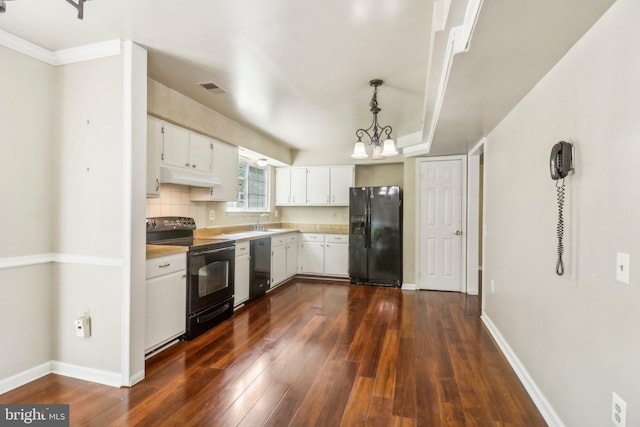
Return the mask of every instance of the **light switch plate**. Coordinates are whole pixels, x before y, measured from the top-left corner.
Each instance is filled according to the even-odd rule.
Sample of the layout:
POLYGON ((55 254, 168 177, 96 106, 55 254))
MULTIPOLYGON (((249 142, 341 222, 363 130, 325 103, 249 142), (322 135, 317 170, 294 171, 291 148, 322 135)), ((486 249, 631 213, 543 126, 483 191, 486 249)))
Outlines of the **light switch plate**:
POLYGON ((626 253, 617 252, 616 269, 616 281, 626 284, 630 284, 630 255, 626 253))

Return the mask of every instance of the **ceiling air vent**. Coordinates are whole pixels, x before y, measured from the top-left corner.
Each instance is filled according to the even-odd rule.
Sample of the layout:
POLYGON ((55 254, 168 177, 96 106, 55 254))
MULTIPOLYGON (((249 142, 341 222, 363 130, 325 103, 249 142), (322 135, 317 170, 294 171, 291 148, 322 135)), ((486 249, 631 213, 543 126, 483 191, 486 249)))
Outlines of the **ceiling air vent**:
POLYGON ((211 81, 207 81, 209 82, 202 82, 198 83, 199 85, 210 92, 214 93, 215 94, 222 94, 227 93, 215 83, 211 81))

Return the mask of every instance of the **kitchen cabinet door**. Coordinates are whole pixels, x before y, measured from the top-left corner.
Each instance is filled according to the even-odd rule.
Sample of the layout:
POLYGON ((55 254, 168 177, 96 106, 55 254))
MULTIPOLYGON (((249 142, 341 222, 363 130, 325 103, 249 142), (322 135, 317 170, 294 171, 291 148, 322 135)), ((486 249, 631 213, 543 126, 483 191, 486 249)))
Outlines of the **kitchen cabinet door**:
POLYGON ((186 258, 185 254, 180 254, 156 258, 147 260, 146 265, 145 298, 145 330, 144 347, 146 353, 158 348, 183 334, 185 330, 186 296, 186 258))
POLYGON ((147 126, 147 178, 146 193, 147 197, 160 197, 160 167, 162 159, 163 127, 163 122, 152 117, 148 117, 147 126))
POLYGON ((249 254, 235 257, 235 275, 234 282, 235 292, 234 305, 238 305, 248 300, 249 298, 250 270, 250 259, 249 254))
POLYGON ((343 276, 348 276, 348 244, 344 243, 325 243, 324 262, 324 273, 328 275, 343 276))
POLYGON ((290 169, 291 173, 290 181, 291 183, 291 205, 307 205, 307 168, 301 168, 295 167, 290 169))
POLYGON ((330 167, 309 167, 307 175, 307 205, 330 205, 330 167))
POLYGON ((287 167, 282 167, 280 168, 276 168, 276 172, 275 199, 275 204, 278 206, 291 204, 291 169, 287 167))
POLYGON ((191 168, 197 171, 207 173, 212 173, 213 145, 213 141, 207 137, 194 133, 190 133, 190 147, 189 164, 191 168))
POLYGON ((289 242, 286 247, 286 278, 291 278, 297 274, 298 266, 298 242, 289 242))
POLYGON ((280 246, 272 246, 271 274, 272 278, 270 287, 272 288, 283 282, 286 278, 286 264, 287 260, 286 253, 286 248, 285 244, 280 246))
POLYGON ((349 206, 349 188, 355 186, 355 169, 353 165, 346 166, 332 166, 331 169, 330 187, 331 199, 331 204, 337 206, 349 206))
POLYGON ((315 242, 305 241, 301 243, 300 266, 300 273, 320 274, 324 273, 324 242, 315 242))
POLYGON ((219 179, 221 183, 213 188, 209 188, 191 187, 190 193, 191 201, 237 201, 238 179, 238 148, 234 146, 213 140, 213 176, 219 179))
POLYGON ((184 129, 168 123, 164 123, 163 154, 162 158, 165 165, 171 166, 182 167, 180 168, 190 167, 190 132, 184 129))

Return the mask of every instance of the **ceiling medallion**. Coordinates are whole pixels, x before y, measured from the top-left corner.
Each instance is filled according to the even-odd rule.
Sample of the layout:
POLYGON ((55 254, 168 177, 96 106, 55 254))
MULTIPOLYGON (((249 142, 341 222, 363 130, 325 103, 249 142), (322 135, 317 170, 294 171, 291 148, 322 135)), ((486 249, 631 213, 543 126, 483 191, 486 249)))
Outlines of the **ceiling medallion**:
POLYGON ((392 126, 379 126, 377 115, 381 110, 378 106, 377 95, 378 91, 378 87, 382 85, 383 81, 379 79, 374 79, 368 83, 375 89, 370 104, 370 110, 373 115, 372 125, 365 129, 359 129, 356 131, 357 141, 355 144, 353 154, 350 156, 355 159, 364 159, 368 157, 365 148, 365 142, 373 147, 372 159, 377 160, 397 155, 398 154, 394 142, 391 138, 392 126), (365 136, 369 140, 362 141, 365 136))

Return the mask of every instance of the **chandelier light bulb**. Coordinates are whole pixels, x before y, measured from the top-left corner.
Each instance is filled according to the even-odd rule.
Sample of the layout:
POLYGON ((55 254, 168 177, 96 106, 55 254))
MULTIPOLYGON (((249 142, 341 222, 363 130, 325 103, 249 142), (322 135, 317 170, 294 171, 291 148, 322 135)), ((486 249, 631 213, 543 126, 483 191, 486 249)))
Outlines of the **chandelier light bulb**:
POLYGON ((392 139, 388 139, 384 141, 384 145, 381 154, 382 157, 389 157, 394 156, 399 154, 396 148, 392 139))
POLYGON ((356 142, 354 148, 353 154, 351 156, 352 158, 357 159, 364 159, 368 157, 367 152, 366 154, 365 146, 363 142, 356 142))

